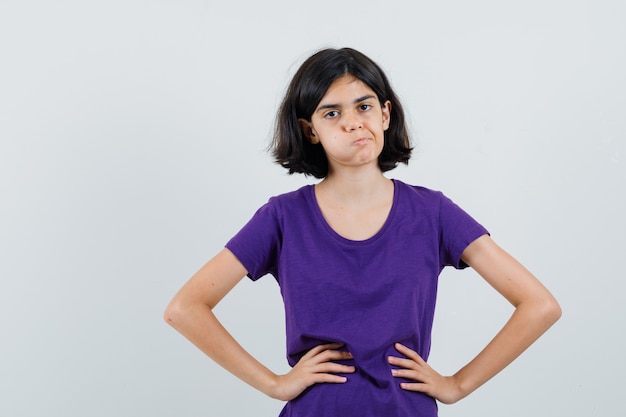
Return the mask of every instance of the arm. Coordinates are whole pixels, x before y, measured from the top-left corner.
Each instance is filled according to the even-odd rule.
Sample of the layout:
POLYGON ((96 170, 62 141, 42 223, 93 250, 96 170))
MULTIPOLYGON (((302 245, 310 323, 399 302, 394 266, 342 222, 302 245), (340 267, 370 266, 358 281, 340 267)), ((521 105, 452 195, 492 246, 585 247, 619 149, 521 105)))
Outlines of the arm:
POLYGON ((515 310, 510 319, 488 345, 471 361, 454 375, 449 377, 441 376, 435 371, 415 352, 399 344, 395 347, 408 359, 390 357, 389 362, 403 369, 393 371, 393 375, 411 379, 418 382, 401 384, 402 388, 409 390, 423 392, 436 398, 443 403, 453 403, 467 396, 507 366, 557 321, 562 313, 558 303, 546 288, 524 267, 496 244, 488 235, 479 238, 468 246, 462 254, 462 259, 473 268, 492 286, 514 306, 515 310))
POLYGON ((351 358, 350 353, 334 350, 341 345, 335 344, 318 346, 310 350, 287 375, 276 375, 250 355, 228 332, 217 319, 212 310, 218 303, 247 273, 246 269, 228 249, 224 249, 204 266, 182 287, 169 304, 164 314, 165 321, 172 326, 217 363, 245 382, 271 397, 284 400, 293 399, 309 386, 315 383, 327 382, 344 383, 346 378, 332 374, 342 372, 354 372, 354 368, 338 364, 331 361, 351 358))

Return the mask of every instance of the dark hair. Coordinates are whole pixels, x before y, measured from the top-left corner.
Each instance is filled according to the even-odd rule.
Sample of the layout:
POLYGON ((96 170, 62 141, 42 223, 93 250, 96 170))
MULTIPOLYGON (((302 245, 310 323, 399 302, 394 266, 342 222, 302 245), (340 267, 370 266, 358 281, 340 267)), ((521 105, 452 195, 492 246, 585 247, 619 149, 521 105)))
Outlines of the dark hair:
POLYGON ((289 170, 289 174, 298 173, 323 178, 328 174, 328 161, 321 144, 312 144, 306 137, 297 119, 309 120, 330 86, 335 80, 345 75, 351 75, 363 82, 374 91, 382 106, 388 99, 391 104, 390 126, 385 132, 384 147, 378 159, 380 169, 384 172, 395 168, 399 162, 407 164, 412 151, 403 109, 386 76, 380 67, 365 55, 351 48, 324 49, 317 52, 306 60, 300 67, 290 83, 277 115, 274 137, 270 149, 277 163, 289 170))

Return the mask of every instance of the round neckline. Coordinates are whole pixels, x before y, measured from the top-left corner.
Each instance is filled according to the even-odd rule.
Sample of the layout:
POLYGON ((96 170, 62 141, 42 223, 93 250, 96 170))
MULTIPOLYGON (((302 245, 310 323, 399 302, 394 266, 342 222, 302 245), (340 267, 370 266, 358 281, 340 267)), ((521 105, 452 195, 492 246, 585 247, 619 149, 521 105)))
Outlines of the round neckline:
POLYGON ((387 229, 389 228, 397 209, 399 197, 399 189, 397 181, 395 179, 391 179, 394 186, 392 205, 385 221, 380 229, 375 234, 368 238, 363 240, 354 240, 346 238, 335 231, 330 225, 324 217, 315 194, 315 185, 309 185, 309 195, 311 199, 314 213, 317 220, 332 238, 342 243, 354 246, 366 245, 374 242, 384 235, 387 229))

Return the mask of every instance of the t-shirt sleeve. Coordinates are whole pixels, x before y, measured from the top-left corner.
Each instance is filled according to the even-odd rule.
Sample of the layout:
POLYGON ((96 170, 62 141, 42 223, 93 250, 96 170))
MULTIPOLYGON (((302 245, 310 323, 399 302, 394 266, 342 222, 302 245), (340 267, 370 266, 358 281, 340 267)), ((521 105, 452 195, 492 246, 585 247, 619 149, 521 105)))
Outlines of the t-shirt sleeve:
POLYGON ((271 198, 270 201, 261 207, 248 222, 233 238, 229 240, 225 246, 228 249, 235 255, 244 266, 248 272, 248 277, 254 281, 269 273, 276 276, 276 266, 281 244, 281 233, 279 217, 277 214, 277 208, 271 198))
POLYGON ((458 269, 465 269, 468 265, 461 260, 461 255, 468 245, 481 236, 489 233, 486 229, 467 213, 448 198, 441 193, 439 217, 440 245, 440 254, 441 266, 452 266, 458 269))

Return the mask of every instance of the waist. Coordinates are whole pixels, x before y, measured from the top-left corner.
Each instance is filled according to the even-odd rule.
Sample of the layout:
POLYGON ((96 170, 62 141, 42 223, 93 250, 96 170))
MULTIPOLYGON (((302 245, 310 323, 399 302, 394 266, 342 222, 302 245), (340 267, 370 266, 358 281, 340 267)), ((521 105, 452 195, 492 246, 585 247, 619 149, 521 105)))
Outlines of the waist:
POLYGON ((287 403, 280 417, 426 417, 437 417, 437 404, 433 397, 420 393, 402 390, 399 385, 401 381, 391 376, 390 369, 386 378, 376 377, 357 369, 354 374, 346 374, 347 382, 339 384, 324 383, 311 386, 297 398, 287 403))

